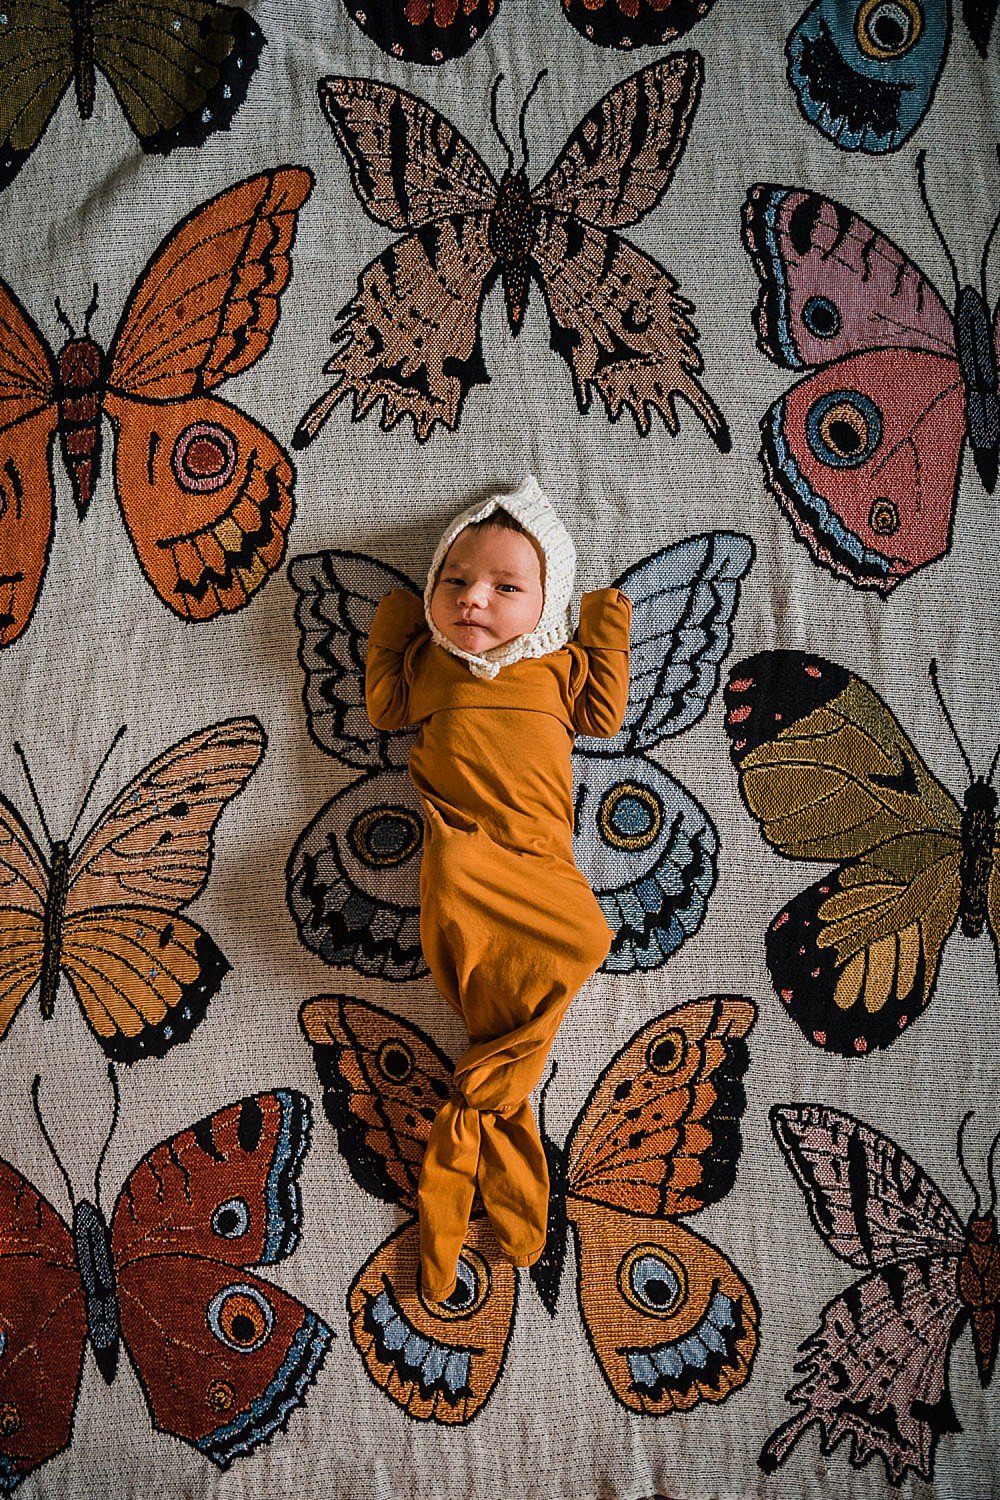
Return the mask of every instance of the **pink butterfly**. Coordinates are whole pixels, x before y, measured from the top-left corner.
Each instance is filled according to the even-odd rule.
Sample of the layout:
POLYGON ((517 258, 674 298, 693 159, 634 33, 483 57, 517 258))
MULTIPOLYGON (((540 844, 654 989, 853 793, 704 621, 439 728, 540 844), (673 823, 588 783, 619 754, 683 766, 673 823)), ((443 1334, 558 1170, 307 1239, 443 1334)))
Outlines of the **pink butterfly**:
MULTIPOLYGON (((993 1198, 984 1214, 977 1193, 975 1207, 966 1227, 929 1176, 888 1137, 841 1111, 817 1104, 775 1106, 770 1115, 773 1132, 805 1196, 814 1227, 831 1250, 855 1269, 870 1273, 825 1305, 821 1325, 800 1347, 796 1371, 804 1376, 787 1396, 802 1408, 770 1436, 758 1460, 762 1469, 773 1473, 810 1426, 818 1423, 825 1454, 850 1437, 852 1465, 859 1468, 877 1454, 883 1459, 890 1482, 899 1485, 909 1470, 927 1481, 932 1478, 936 1444, 942 1434, 961 1431, 946 1387, 949 1349, 969 1319, 981 1385, 989 1385, 997 1353, 1000 1268, 992 1146, 988 1170, 993 1198)), ((958 1135, 959 1163, 971 1186, 960 1152, 967 1114, 958 1135)))
MULTIPOLYGON (((855 585, 888 594, 905 576, 947 554, 966 437, 984 487, 993 494, 1000 460, 1000 408, 997 365, 1000 342, 1000 307, 990 319, 985 290, 985 270, 993 233, 982 256, 981 288, 959 287, 954 265, 956 300, 954 315, 924 273, 887 237, 844 205, 805 190, 759 183, 751 187, 744 208, 744 241, 763 285, 754 318, 761 350, 784 368, 812 371, 774 404, 761 420, 761 459, 768 484, 816 560, 855 585)), ((936 230, 923 183, 923 155, 917 156, 920 190, 936 230)))

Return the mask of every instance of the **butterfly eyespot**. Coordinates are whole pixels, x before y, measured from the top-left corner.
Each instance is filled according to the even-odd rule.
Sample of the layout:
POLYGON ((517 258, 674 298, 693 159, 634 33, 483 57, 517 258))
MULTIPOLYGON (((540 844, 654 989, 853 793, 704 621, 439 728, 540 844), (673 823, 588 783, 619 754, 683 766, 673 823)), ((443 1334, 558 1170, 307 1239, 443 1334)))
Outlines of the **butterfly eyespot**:
POLYGON ((877 61, 894 60, 904 55, 916 45, 924 30, 924 15, 921 5, 915 0, 865 0, 856 15, 855 34, 860 49, 867 56, 877 61))
POLYGON ((442 1302, 426 1302, 421 1292, 421 1302, 436 1318, 454 1321, 470 1317, 482 1307, 490 1291, 492 1282, 488 1262, 476 1251, 465 1245, 460 1255, 456 1266, 457 1284, 449 1298, 442 1302))
POLYGON ((608 791, 602 799, 598 810, 597 821, 600 832, 606 843, 614 849, 644 850, 657 841, 663 826, 663 805, 649 787, 634 783, 619 783, 608 791))
POLYGON ((807 300, 802 311, 802 317, 808 331, 817 338, 826 339, 835 337, 841 329, 842 321, 839 309, 830 299, 820 296, 813 296, 807 300))
POLYGON ((238 1239, 247 1233, 251 1223, 249 1207, 243 1198, 233 1198, 217 1206, 211 1217, 211 1227, 214 1233, 226 1239, 238 1239))
POLYGON ((415 1059, 410 1049, 403 1043, 397 1040, 383 1042, 377 1053, 377 1063, 383 1075, 394 1084, 401 1084, 407 1082, 415 1072, 415 1059))
POLYGON ((869 515, 869 524, 872 531, 876 534, 882 536, 891 536, 899 530, 900 523, 898 507, 886 497, 878 497, 872 504, 869 515))
POLYGON ((224 1412, 231 1409, 235 1400, 235 1391, 232 1385, 224 1381, 213 1381, 209 1386, 206 1393, 206 1401, 211 1409, 218 1412, 224 1412))
POLYGON ((247 1284, 233 1284, 220 1291, 209 1304, 207 1318, 210 1329, 224 1346, 239 1352, 252 1352, 261 1347, 270 1336, 274 1323, 274 1311, 270 1304, 257 1289, 247 1284))
POLYGON ((188 427, 177 438, 171 456, 171 467, 179 485, 190 492, 205 493, 219 489, 228 483, 236 469, 238 457, 238 444, 234 434, 216 423, 198 422, 188 427))
POLYGON ((618 1285, 625 1302, 645 1313, 670 1318, 687 1298, 687 1275, 681 1262, 658 1245, 647 1243, 632 1248, 618 1265, 618 1285))
POLYGON ((0 1436, 9 1437, 18 1431, 22 1424, 22 1418, 20 1409, 15 1403, 5 1402, 0 1405, 0 1436))
POLYGON ((347 838, 351 849, 360 862, 374 869, 387 869, 402 865, 420 848, 423 834, 422 822, 412 811, 404 807, 389 807, 384 805, 373 809, 367 809, 355 818, 347 830, 347 838))
POLYGON ((680 1030, 672 1029, 657 1035, 649 1044, 646 1054, 646 1061, 651 1070, 663 1076, 668 1075, 678 1070, 685 1058, 687 1048, 685 1036, 680 1030))
POLYGON ((805 423, 807 440, 815 458, 820 462, 835 468, 854 468, 866 463, 878 449, 882 439, 883 425, 880 411, 870 398, 858 392, 842 390, 828 393, 815 402, 808 412, 805 423))

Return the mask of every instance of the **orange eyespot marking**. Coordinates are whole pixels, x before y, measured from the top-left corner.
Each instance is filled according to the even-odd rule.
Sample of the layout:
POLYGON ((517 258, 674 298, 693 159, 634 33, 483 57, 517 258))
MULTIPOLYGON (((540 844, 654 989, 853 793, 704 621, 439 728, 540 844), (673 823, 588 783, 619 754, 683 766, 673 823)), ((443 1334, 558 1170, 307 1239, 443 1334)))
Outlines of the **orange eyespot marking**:
POLYGON ((241 1352, 251 1352, 262 1346, 269 1337, 274 1325, 274 1311, 267 1299, 255 1288, 247 1284, 235 1284, 225 1288, 214 1297, 208 1307, 207 1316, 209 1327, 218 1339, 229 1348, 241 1352))
POLYGON ((224 1412, 231 1409, 235 1399, 235 1389, 226 1381, 214 1381, 209 1385, 206 1395, 207 1404, 215 1411, 224 1412))
POLYGON ((679 1030, 671 1029, 658 1034, 651 1040, 646 1053, 646 1061, 652 1071, 662 1076, 667 1076, 677 1071, 683 1063, 687 1051, 685 1035, 679 1030))

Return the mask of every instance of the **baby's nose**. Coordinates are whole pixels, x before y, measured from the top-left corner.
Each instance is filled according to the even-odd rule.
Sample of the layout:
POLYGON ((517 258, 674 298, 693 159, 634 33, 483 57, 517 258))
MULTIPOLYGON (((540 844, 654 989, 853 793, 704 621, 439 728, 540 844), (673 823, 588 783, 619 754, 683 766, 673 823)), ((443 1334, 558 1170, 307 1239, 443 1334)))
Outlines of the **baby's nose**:
POLYGON ((466 585, 462 592, 461 602, 466 605, 485 609, 489 599, 489 589, 484 580, 472 579, 466 585))

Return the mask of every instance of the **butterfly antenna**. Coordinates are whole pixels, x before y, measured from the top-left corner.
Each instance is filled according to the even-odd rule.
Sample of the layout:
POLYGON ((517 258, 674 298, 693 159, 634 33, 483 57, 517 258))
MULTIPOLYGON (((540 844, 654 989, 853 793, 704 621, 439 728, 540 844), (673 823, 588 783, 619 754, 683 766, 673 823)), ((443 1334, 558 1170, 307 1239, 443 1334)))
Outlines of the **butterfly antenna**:
POLYGON ((71 844, 90 797, 99 778, 109 758, 126 731, 126 726, 122 725, 118 730, 94 774, 88 787, 67 839, 67 843, 71 844))
POLYGON ((519 133, 522 150, 522 157, 521 170, 527 169, 528 160, 528 149, 525 130, 525 123, 527 110, 536 92, 542 81, 547 75, 547 69, 542 69, 534 81, 522 106, 519 122, 519 133))
POLYGON ((60 301, 57 296, 54 303, 58 321, 67 331, 71 339, 75 337, 75 332, 61 305, 60 301))
POLYGON ((514 171, 514 159, 512 150, 499 125, 497 110, 497 99, 500 86, 504 78, 504 73, 499 73, 494 81, 491 93, 491 119, 494 131, 506 153, 508 161, 508 169, 514 171))
POLYGON ((85 313, 84 328, 84 332, 85 336, 89 335, 90 325, 91 320, 98 307, 98 287, 96 282, 93 287, 91 300, 85 313))
POLYGON ((548 1137, 545 1127, 545 1108, 547 1093, 556 1075, 558 1064, 553 1062, 548 1076, 542 1087, 539 1099, 539 1128, 542 1138, 548 1137))
POLYGON ((987 784, 992 784, 995 775, 1000 761, 1000 743, 998 743, 997 749, 994 754, 986 779, 987 784))
POLYGON ((932 659, 929 668, 929 673, 939 705, 957 746, 971 781, 976 779, 970 760, 963 746, 939 685, 938 672, 936 659, 932 659))
POLYGON ((43 809, 32 778, 25 753, 20 743, 14 742, 14 750, 22 765, 35 806, 45 834, 51 848, 54 843, 46 821, 43 809))
POLYGON ((1000 1131, 992 1142, 987 1162, 987 1176, 991 1192, 991 1199, 989 1209, 991 1215, 995 1213, 997 1202, 997 1190, 994 1172, 994 1164, 997 1148, 1000 1143, 1000 1131))
POLYGON ((960 1169, 963 1176, 973 1194, 975 1200, 974 1213, 977 1218, 981 1212, 981 1205, 978 1191, 966 1167, 963 1154, 963 1146, 964 1134, 968 1121, 972 1118, 974 1111, 970 1109, 965 1115, 959 1127, 957 1142, 957 1153, 960 1169))
POLYGON ((113 1097, 113 1109, 111 1123, 100 1154, 96 1168, 94 1182, 96 1207, 101 1208, 100 1195, 100 1184, 102 1171, 107 1153, 118 1123, 120 1106, 120 1092, 113 1063, 108 1063, 108 1074, 112 1089, 113 1097))
POLYGON ((40 1075, 36 1074, 31 1089, 31 1094, 34 1110, 42 1136, 63 1179, 71 1208, 75 1210, 76 1202, 70 1178, 55 1148, 46 1126, 40 1110, 39 1101, 40 1075))
POLYGON ((925 168, 926 151, 922 149, 917 153, 916 164, 919 191, 927 214, 932 227, 941 245, 947 260, 952 276, 956 300, 959 295, 960 289, 957 268, 955 262, 930 204, 926 189, 925 168))

